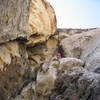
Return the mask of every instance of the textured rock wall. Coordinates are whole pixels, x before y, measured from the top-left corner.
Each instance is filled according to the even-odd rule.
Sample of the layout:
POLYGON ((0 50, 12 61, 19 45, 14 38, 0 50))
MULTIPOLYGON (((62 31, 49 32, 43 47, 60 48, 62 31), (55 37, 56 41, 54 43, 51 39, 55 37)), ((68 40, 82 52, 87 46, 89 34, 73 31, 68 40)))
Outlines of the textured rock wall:
POLYGON ((29 42, 26 44, 30 45, 40 42, 47 40, 49 36, 55 33, 56 29, 56 22, 57 24, 56 20, 56 16, 54 11, 50 4, 45 0, 32 0, 30 5, 29 20, 28 22, 29 26, 29 34, 31 37, 29 38, 29 42))
POLYGON ((0 0, 0 12, 1 10, 0 19, 0 100, 100 100, 100 62, 100 29, 93 29, 95 30, 89 29, 84 30, 76 29, 72 30, 67 30, 67 34, 65 29, 61 35, 59 30, 55 34, 56 28, 56 19, 55 14, 53 9, 47 1, 43 0, 0 0), (82 34, 76 34, 80 32, 82 34))
POLYGON ((13 40, 17 38, 22 38, 27 39, 29 40, 28 44, 30 44, 32 42, 33 44, 38 42, 45 41, 52 33, 53 35, 56 30, 56 18, 55 13, 53 9, 49 3, 45 0, 13 0, 15 1, 7 0, 0 0, 0 32, 0 43, 3 43, 10 40, 13 40))
POLYGON ((28 56, 26 51, 26 47, 23 43, 15 42, 17 41, 13 41, 2 45, 0 45, 0 100, 12 100, 10 99, 16 97, 16 94, 17 96, 19 92, 20 94, 20 89, 23 88, 24 85, 27 84, 27 83, 29 80, 30 65, 28 61, 28 56))
POLYGON ((26 38, 28 31, 28 26, 29 26, 28 22, 30 2, 32 0, 0 0, 0 43, 3 43, 7 41, 16 39, 17 38, 26 38), (23 7, 22 5, 23 3, 23 7))
MULTIPOLYGON (((31 98, 33 98, 34 94, 32 97, 28 96, 30 93, 28 95, 24 95, 27 88, 28 87, 29 92, 30 90, 34 91, 30 88, 31 81, 32 83, 34 79, 35 80, 37 72, 37 68, 35 71, 34 69, 39 67, 40 65, 35 62, 34 61, 30 55, 28 48, 29 46, 33 46, 37 43, 40 43, 47 40, 49 36, 55 32, 56 30, 56 17, 53 9, 49 3, 47 1, 43 0, 0 0, 0 100, 14 100, 14 98, 19 98, 19 96, 22 96, 22 98, 27 98, 28 100, 31 98)), ((35 58, 37 59, 35 54, 34 60, 35 58)), ((38 49, 39 48, 35 49, 38 50, 38 49)), ((38 62, 39 64, 39 59, 38 62)))
POLYGON ((86 62, 86 63, 85 67, 90 70, 93 71, 93 69, 97 68, 98 66, 99 68, 99 58, 100 60, 99 56, 100 52, 99 53, 100 47, 100 38, 99 40, 100 36, 100 29, 96 29, 91 31, 85 32, 81 34, 74 35, 61 41, 61 44, 63 48, 65 51, 65 55, 71 57, 76 57, 81 59, 86 62))

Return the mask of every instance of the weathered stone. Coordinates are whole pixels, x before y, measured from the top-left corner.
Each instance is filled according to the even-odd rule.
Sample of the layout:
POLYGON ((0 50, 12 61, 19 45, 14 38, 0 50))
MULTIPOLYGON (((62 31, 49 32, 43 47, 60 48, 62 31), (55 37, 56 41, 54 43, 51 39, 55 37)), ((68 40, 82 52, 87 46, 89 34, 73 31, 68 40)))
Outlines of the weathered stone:
POLYGON ((47 61, 47 62, 52 60, 54 57, 57 51, 57 45, 58 41, 54 38, 49 38, 46 42, 38 43, 34 45, 34 46, 27 49, 30 61, 31 60, 32 61, 33 59, 36 63, 40 64, 43 63, 47 61))
POLYGON ((17 97, 13 100, 36 100, 37 97, 35 91, 35 82, 31 82, 23 88, 20 94, 21 95, 15 96, 17 97))
POLYGON ((35 0, 37 1, 32 0, 30 7, 29 23, 30 27, 29 28, 30 30, 29 31, 31 35, 35 34, 38 33, 36 34, 47 36, 54 33, 56 28, 56 19, 54 11, 50 4, 45 0, 35 0))
POLYGON ((64 30, 62 31, 58 29, 57 34, 55 33, 56 29, 56 18, 55 13, 53 9, 49 3, 45 0, 0 0, 0 12, 1 10, 0 19, 0 100, 100 100, 100 29, 71 29, 64 30), (59 58, 57 55, 57 54, 61 54, 59 58), (59 43, 61 40, 61 46, 59 43), (66 58, 60 58, 64 56, 66 58), (86 68, 85 70, 83 66, 86 68))
POLYGON ((22 99, 29 100, 30 99, 35 100, 35 90, 34 86, 35 88, 35 83, 31 83, 30 81, 30 84, 27 84, 29 85, 24 88, 23 89, 20 95, 22 99))
POLYGON ((1 45, 0 46, 0 64, 1 62, 0 69, 0 100, 8 100, 15 97, 15 96, 19 94, 24 85, 27 84, 28 80, 29 82, 28 76, 29 78, 30 66, 28 60, 27 52, 26 51, 26 47, 23 43, 19 43, 15 41, 11 42, 9 42, 5 44, 1 45))
POLYGON ((69 58, 71 57, 67 58, 63 58, 59 59, 60 65, 59 69, 64 71, 70 69, 74 67, 80 67, 81 65, 81 68, 84 64, 83 61, 79 60, 81 59, 73 58, 69 58))
POLYGON ((48 66, 50 65, 46 64, 42 67, 42 71, 39 71, 37 75, 37 79, 36 82, 37 80, 36 86, 36 90, 37 94, 39 94, 44 97, 47 96, 48 97, 51 93, 54 88, 55 83, 57 76, 56 77, 57 73, 57 71, 54 67, 53 69, 53 66, 48 66))
POLYGON ((13 0, 15 1, 7 0, 0 0, 0 13, 1 11, 0 18, 0 43, 4 43, 8 41, 17 39, 18 38, 23 39, 27 39, 30 41, 26 43, 29 45, 30 43, 30 45, 34 44, 33 45, 38 42, 45 41, 52 33, 53 35, 56 30, 56 17, 53 9, 49 3, 45 0, 13 0))
POLYGON ((13 0, 15 1, 7 0, 0 0, 0 43, 2 43, 6 42, 10 40, 15 40, 17 38, 27 38, 28 28, 28 23, 29 9, 30 1, 32 0, 13 0), (22 5, 23 3, 23 7, 22 5))
POLYGON ((35 0, 37 1, 32 0, 31 4, 30 5, 29 21, 29 34, 31 37, 29 38, 29 42, 26 44, 31 45, 35 43, 42 42, 46 40, 47 40, 50 35, 54 34, 54 33, 56 30, 56 17, 53 9, 49 3, 45 0, 35 0))
POLYGON ((76 68, 74 68, 66 72, 66 74, 65 74, 59 78, 56 84, 56 88, 50 97, 50 99, 48 100, 99 100, 100 98, 100 78, 99 74, 96 74, 92 72, 88 72, 88 71, 80 67, 76 68))
POLYGON ((56 33, 55 34, 53 37, 58 40, 60 41, 64 39, 65 38, 67 38, 71 35, 64 33, 58 33, 60 32, 56 33))
POLYGON ((90 31, 80 34, 74 35, 70 37, 63 40, 62 40, 61 44, 65 52, 65 55, 69 57, 76 57, 81 59, 85 62, 85 66, 88 70, 93 71, 94 71, 99 67, 100 63, 100 55, 99 57, 100 53, 100 29, 97 29, 90 31))

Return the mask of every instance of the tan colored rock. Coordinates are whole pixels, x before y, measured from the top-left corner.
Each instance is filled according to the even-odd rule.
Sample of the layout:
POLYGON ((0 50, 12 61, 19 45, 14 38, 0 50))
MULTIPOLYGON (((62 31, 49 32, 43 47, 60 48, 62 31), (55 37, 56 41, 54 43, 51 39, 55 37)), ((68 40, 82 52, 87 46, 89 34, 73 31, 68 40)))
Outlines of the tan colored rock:
POLYGON ((33 43, 33 45, 38 42, 45 41, 52 33, 53 35, 56 30, 56 18, 55 13, 53 9, 49 3, 45 0, 16 0, 12 1, 8 0, 3 0, 1 4, 0 2, 0 9, 1 13, 0 20, 0 43, 4 43, 10 41, 10 40, 21 39, 27 39, 30 41, 26 44, 30 45, 29 44, 33 43))
MULTIPOLYGON (((19 100, 20 100, 20 96, 21 97, 25 99, 30 99, 29 96, 30 94, 28 93, 30 89, 31 88, 26 86, 36 78, 33 72, 31 75, 31 73, 34 69, 34 67, 38 67, 38 64, 41 64, 42 61, 46 61, 44 55, 47 56, 45 53, 45 47, 41 48, 40 45, 32 50, 30 55, 27 51, 29 52, 27 49, 26 45, 27 44, 28 48, 30 46, 35 47, 38 42, 38 44, 48 39, 51 34, 53 34, 56 30, 56 19, 54 11, 50 4, 44 0, 1 0, 0 3, 0 51, 0 100, 14 100, 18 95, 19 100), (26 40, 29 41, 25 44, 26 40)), ((54 83, 56 75, 55 69, 51 68, 47 71, 48 75, 40 80, 39 79, 38 81, 39 77, 38 75, 37 81, 40 85, 42 81, 42 79, 48 82, 45 84, 44 85, 43 95, 47 95, 51 93, 51 91, 54 87, 54 83), (48 89, 48 85, 50 86, 48 89)), ((37 75, 37 72, 34 73, 37 75)))
POLYGON ((95 29, 87 32, 85 32, 81 34, 74 35, 61 41, 61 44, 65 52, 65 55, 68 57, 74 57, 82 59, 85 63, 85 66, 88 70, 93 71, 99 73, 100 69, 99 64, 100 66, 100 29, 95 29))
POLYGON ((46 42, 40 43, 39 43, 28 49, 28 51, 29 59, 33 60, 31 59, 35 60, 38 64, 44 63, 42 62, 48 61, 53 58, 53 57, 56 52, 57 44, 58 44, 58 40, 53 37, 49 38, 46 42))
POLYGON ((23 89, 20 95, 20 98, 25 100, 29 100, 30 99, 35 100, 35 90, 34 86, 35 88, 35 83, 29 83, 31 84, 27 84, 29 85, 24 88, 23 89))
POLYGON ((30 7, 29 22, 30 28, 29 26, 29 31, 30 35, 36 34, 41 35, 47 36, 53 34, 55 32, 56 26, 56 19, 54 11, 50 4, 45 0, 32 0, 31 3, 30 7))
POLYGON ((35 83, 33 82, 29 83, 28 85, 23 88, 20 94, 21 95, 16 96, 16 98, 12 100, 36 100, 35 87, 35 83))
POLYGON ((47 38, 46 37, 42 35, 43 36, 40 35, 38 35, 34 37, 29 37, 29 41, 26 43, 28 47, 34 46, 35 44, 40 43, 46 41, 47 38))
POLYGON ((56 19, 54 11, 50 4, 45 0, 32 0, 30 6, 29 21, 29 35, 33 37, 31 37, 29 38, 29 42, 27 43, 28 45, 32 43, 34 44, 35 43, 43 41, 45 41, 52 33, 53 35, 56 30, 56 19))
POLYGON ((52 49, 56 47, 58 42, 58 40, 53 37, 51 37, 51 39, 50 37, 46 43, 48 49, 52 49))
POLYGON ((51 39, 50 37, 46 43, 47 50, 46 53, 46 61, 50 61, 54 56, 56 52, 58 43, 58 40, 53 37, 51 37, 51 39))
POLYGON ((14 41, 12 42, 6 43, 5 45, 1 45, 0 48, 0 61, 1 65, 0 63, 0 69, 3 70, 2 68, 4 67, 4 64, 6 64, 10 65, 11 63, 11 59, 12 55, 14 57, 20 57, 19 50, 18 42, 14 41))
POLYGON ((56 77, 57 79, 57 70, 52 66, 48 66, 48 64, 46 64, 42 67, 42 71, 39 71, 37 77, 36 91, 38 93, 42 95, 40 96, 46 96, 50 95, 50 94, 54 88, 56 77))
POLYGON ((82 60, 76 58, 72 58, 68 57, 70 58, 63 58, 59 59, 60 64, 59 69, 63 71, 68 70, 74 67, 80 67, 81 65, 81 68, 84 64, 82 60))
POLYGON ((46 58, 46 51, 47 49, 45 43, 39 43, 37 44, 33 47, 28 49, 27 52, 28 50, 29 60, 32 60, 36 62, 34 63, 40 64, 44 62, 46 58))
POLYGON ((29 11, 30 1, 32 0, 12 0, 14 1, 8 0, 0 0, 0 43, 4 43, 9 41, 11 40, 15 40, 17 38, 22 38, 26 39, 27 38, 27 34, 29 29, 28 26, 29 26, 28 21, 29 11))
POLYGON ((11 100, 17 96, 19 91, 20 91, 21 87, 22 89, 23 84, 26 84, 26 81, 30 71, 30 65, 28 61, 28 58, 26 50, 26 46, 22 43, 20 43, 16 41, 12 41, 10 42, 9 42, 5 44, 0 45, 0 100, 9 100, 9 99, 11 100))
POLYGON ((76 34, 72 36, 70 36, 70 37, 65 39, 61 41, 61 44, 65 52, 65 55, 68 57, 75 57, 79 58, 83 52, 85 48, 86 51, 87 49, 86 48, 90 45, 95 41, 96 41, 96 39, 100 37, 99 34, 100 36, 100 29, 93 29, 95 30, 90 30, 92 31, 85 32, 81 34, 76 34))
POLYGON ((60 41, 64 39, 65 38, 67 38, 71 35, 64 33, 58 33, 52 37, 54 37, 54 38, 60 41))

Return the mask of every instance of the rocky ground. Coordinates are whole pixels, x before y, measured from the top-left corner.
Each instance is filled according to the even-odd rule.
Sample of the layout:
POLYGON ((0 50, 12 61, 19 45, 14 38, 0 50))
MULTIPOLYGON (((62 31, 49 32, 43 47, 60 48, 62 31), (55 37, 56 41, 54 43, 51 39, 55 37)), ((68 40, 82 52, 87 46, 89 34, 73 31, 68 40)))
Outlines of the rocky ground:
POLYGON ((2 0, 0 11, 2 11, 0 18, 0 75, 0 100, 100 100, 100 29, 56 29, 56 18, 54 10, 48 2, 44 0, 24 0, 23 7, 22 4, 23 0, 16 0, 12 1, 8 0, 2 0), (16 7, 17 11, 14 11, 16 7))

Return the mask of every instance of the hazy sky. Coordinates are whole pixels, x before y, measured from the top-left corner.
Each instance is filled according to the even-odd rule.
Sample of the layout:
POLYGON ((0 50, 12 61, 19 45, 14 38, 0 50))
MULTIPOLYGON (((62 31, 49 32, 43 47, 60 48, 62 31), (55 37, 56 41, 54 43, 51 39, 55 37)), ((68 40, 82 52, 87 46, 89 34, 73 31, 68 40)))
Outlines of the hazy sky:
POLYGON ((100 27, 100 0, 48 0, 55 10, 57 18, 58 26, 58 27, 67 28, 85 28, 100 27))

